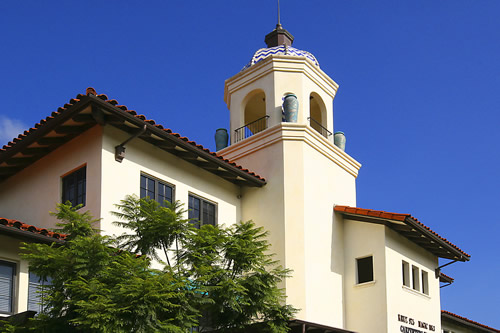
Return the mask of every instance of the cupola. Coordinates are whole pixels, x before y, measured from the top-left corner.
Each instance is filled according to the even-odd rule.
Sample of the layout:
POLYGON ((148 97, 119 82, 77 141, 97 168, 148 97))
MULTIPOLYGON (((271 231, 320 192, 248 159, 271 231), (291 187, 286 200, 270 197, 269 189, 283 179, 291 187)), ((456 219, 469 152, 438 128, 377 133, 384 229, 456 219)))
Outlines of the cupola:
POLYGON ((294 37, 278 23, 275 29, 265 36, 266 48, 258 49, 239 73, 225 81, 225 100, 230 112, 230 143, 234 144, 265 130, 287 121, 309 126, 327 140, 333 143, 333 102, 338 86, 329 76, 320 69, 319 62, 312 53, 292 47, 294 37), (283 106, 285 98, 297 99, 293 103, 298 109, 297 116, 291 120, 283 115, 283 106))

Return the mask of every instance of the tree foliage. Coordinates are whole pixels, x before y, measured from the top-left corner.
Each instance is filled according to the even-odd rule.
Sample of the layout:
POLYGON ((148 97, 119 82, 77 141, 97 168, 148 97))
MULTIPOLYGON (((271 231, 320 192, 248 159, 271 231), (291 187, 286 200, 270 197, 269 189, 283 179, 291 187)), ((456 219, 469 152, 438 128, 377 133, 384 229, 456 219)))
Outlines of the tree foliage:
POLYGON ((284 302, 283 292, 277 286, 290 273, 279 265, 268 252, 267 233, 252 222, 240 222, 228 228, 206 225, 198 229, 187 219, 183 218, 185 211, 178 202, 162 206, 155 201, 128 196, 117 206, 118 212, 113 213, 121 220, 114 223, 131 231, 116 238, 101 235, 91 226, 95 222, 88 212, 82 213, 68 205, 61 204, 54 215, 60 220, 59 231, 68 234, 65 244, 24 244, 22 256, 30 262, 30 270, 43 279, 51 278, 51 284, 45 291, 45 311, 34 318, 26 329, 46 332, 189 332, 192 327, 200 326, 200 331, 215 330, 222 332, 233 332, 257 321, 265 321, 267 332, 278 333, 287 332, 287 322, 295 310, 284 302), (152 259, 161 264, 163 269, 152 268, 152 259))

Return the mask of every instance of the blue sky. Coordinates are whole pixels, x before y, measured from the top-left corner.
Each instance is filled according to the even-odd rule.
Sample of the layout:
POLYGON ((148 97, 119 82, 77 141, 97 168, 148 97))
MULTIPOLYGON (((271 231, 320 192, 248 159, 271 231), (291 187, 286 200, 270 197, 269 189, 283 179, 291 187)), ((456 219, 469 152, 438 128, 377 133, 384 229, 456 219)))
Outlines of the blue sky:
MULTIPOLYGON (((500 0, 379 0, 282 0, 282 25, 295 36, 294 47, 309 51, 316 56, 322 69, 340 85, 335 102, 335 129, 346 132, 348 153, 363 164, 357 182, 358 207, 409 213, 472 255, 471 263, 454 263, 443 271, 456 279, 454 285, 442 289, 442 308, 500 329, 498 311, 500 264, 497 256, 499 225, 500 106, 500 0)), ((1 50, 0 55, 0 142, 5 143, 90 86, 171 129, 214 150, 214 129, 229 126, 229 115, 223 100, 224 80, 237 73, 264 44, 263 37, 275 27, 276 5, 274 0, 232 1, 6 1, 0 1, 1 50)))

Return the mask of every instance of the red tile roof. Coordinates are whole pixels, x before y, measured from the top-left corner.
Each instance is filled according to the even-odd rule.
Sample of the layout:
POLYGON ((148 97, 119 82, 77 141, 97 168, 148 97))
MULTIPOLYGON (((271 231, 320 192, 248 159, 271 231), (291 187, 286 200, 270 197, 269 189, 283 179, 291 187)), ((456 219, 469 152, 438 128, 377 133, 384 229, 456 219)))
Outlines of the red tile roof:
POLYGON ((8 227, 9 228, 14 228, 11 230, 19 230, 23 234, 28 237, 35 235, 38 235, 47 237, 47 240, 52 239, 62 241, 66 239, 67 235, 50 231, 44 228, 39 228, 33 225, 26 224, 17 220, 8 219, 4 218, 0 218, 0 226, 8 227))
POLYGON ((500 330, 493 328, 477 322, 450 312, 448 311, 442 310, 441 313, 449 318, 455 318, 473 325, 478 326, 485 329, 489 330, 492 332, 500 332, 500 330))
POLYGON ((342 213, 361 216, 397 221, 407 223, 411 222, 419 226, 424 230, 426 234, 432 235, 460 253, 464 256, 467 261, 471 256, 465 252, 445 238, 438 234, 409 214, 394 213, 378 210, 365 209, 356 207, 342 206, 335 206, 334 210, 337 212, 342 213))
POLYGON ((9 142, 0 149, 0 154, 6 152, 14 147, 25 139, 27 136, 32 134, 44 126, 48 122, 56 118, 69 108, 79 103, 82 98, 86 96, 94 96, 107 103, 138 119, 159 129, 186 142, 196 148, 217 158, 225 163, 230 165, 254 177, 260 181, 265 182, 264 178, 234 162, 233 162, 195 142, 190 140, 186 137, 182 136, 178 133, 173 132, 171 129, 165 128, 151 119, 147 119, 145 115, 139 114, 133 110, 129 110, 125 105, 121 105, 114 99, 109 99, 107 95, 103 94, 98 94, 94 88, 90 87, 86 89, 86 95, 79 94, 62 107, 60 107, 49 116, 41 120, 31 128, 18 135, 18 137, 9 142))

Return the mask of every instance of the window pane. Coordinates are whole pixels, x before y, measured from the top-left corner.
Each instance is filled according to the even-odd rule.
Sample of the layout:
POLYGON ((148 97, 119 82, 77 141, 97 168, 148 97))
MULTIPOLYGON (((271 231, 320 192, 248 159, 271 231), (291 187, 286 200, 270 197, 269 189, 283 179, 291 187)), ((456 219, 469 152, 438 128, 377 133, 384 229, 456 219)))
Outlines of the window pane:
POLYGON ((13 287, 14 276, 15 268, 14 264, 4 262, 0 262, 0 312, 12 312, 13 287))
POLYGON ((371 256, 369 257, 357 259, 358 279, 358 283, 363 283, 373 281, 373 259, 371 256))
POLYGON ((68 201, 74 206, 81 204, 85 207, 86 201, 86 166, 62 178, 62 187, 63 191, 62 196, 62 202, 64 203, 68 201))
POLYGON ((165 200, 169 202, 172 202, 172 189, 169 185, 159 182, 158 185, 158 202, 163 206, 165 206, 164 201, 165 203, 165 200))
POLYGON ((141 176, 141 183, 140 194, 140 198, 144 198, 148 197, 151 199, 156 200, 155 189, 155 180, 146 176, 142 175, 141 176))
POLYGON ((43 281, 35 274, 30 271, 29 274, 28 298, 28 310, 31 311, 41 312, 43 310, 44 300, 44 296, 43 292, 45 287, 51 284, 51 280, 49 277, 47 281, 43 281))
POLYGON ((429 294, 428 279, 428 273, 422 270, 422 275, 421 273, 422 279, 422 293, 426 294, 427 295, 429 294))
POLYGON ((40 278, 35 274, 31 272, 29 272, 29 276, 28 297, 28 309, 29 311, 33 311, 40 312, 41 308, 41 296, 38 291, 39 290, 40 290, 41 283, 40 282, 40 278))
POLYGON ((201 227, 199 222, 200 218, 200 199, 197 198, 190 195, 188 199, 188 207, 189 211, 188 212, 188 217, 191 219, 195 219, 199 221, 193 221, 190 223, 193 223, 197 228, 201 227))
POLYGON ((141 175, 140 182, 140 198, 144 198, 147 197, 147 178, 145 176, 141 175))
POLYGON ((412 266, 412 275, 413 289, 418 291, 420 290, 419 275, 419 271, 418 267, 414 266, 412 266))
POLYGON ((215 205, 211 203, 204 201, 203 204, 203 216, 202 223, 205 224, 215 225, 215 205))
POLYGON ((410 280, 409 269, 409 265, 407 262, 403 261, 402 263, 403 277, 403 285, 410 287, 410 280))

